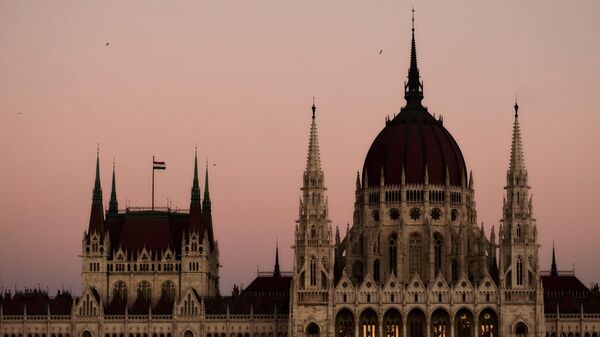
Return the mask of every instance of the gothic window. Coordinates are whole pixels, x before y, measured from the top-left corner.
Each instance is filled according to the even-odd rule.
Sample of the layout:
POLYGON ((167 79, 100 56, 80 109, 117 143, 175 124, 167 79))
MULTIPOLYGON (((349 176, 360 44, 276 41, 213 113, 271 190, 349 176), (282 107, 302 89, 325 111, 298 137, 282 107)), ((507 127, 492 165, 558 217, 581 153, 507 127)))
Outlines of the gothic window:
POLYGON ((327 275, 322 270, 321 275, 321 285, 323 289, 326 289, 327 287, 327 275))
POLYGON ((361 313, 360 318, 360 323, 359 327, 360 337, 377 337, 377 332, 378 318, 376 313, 371 309, 366 309, 361 313))
POLYGON ((449 315, 445 310, 441 309, 437 309, 432 315, 431 320, 431 337, 448 337, 450 334, 448 330, 449 328, 449 315))
POLYGON ((310 285, 312 286, 316 286, 316 264, 315 259, 316 258, 312 257, 310 263, 310 285))
POLYGON ((379 221, 379 210, 373 210, 372 213, 373 220, 377 222, 379 221))
POLYGON ((497 332, 498 330, 498 323, 497 316, 495 312, 489 309, 485 309, 480 315, 480 329, 479 329, 481 337, 495 337, 499 334, 497 332))
POLYGON ((315 226, 311 226, 311 238, 315 238, 316 234, 316 230, 315 226))
POLYGON ((517 259, 516 268, 516 281, 517 285, 522 285, 523 283, 523 263, 522 258, 520 255, 517 259))
POLYGON ((142 296, 146 301, 150 301, 151 297, 151 288, 150 284, 146 281, 142 281, 138 286, 138 296, 142 296))
POLYGON ((397 234, 393 233, 390 239, 389 255, 389 259, 390 267, 389 265, 390 274, 396 275, 397 261, 397 234))
POLYGON ((458 210, 456 209, 452 209, 451 212, 451 221, 455 222, 458 217, 458 210))
POLYGON ((395 221, 399 219, 399 210, 396 208, 392 208, 390 211, 390 219, 395 221))
POLYGON ((162 284, 161 295, 163 296, 171 302, 173 302, 175 298, 176 291, 174 283, 170 281, 167 281, 162 284))
POLYGON ((407 318, 407 328, 408 336, 415 337, 424 337, 426 334, 425 327, 426 319, 424 313, 418 309, 413 309, 409 314, 407 318))
POLYGON ((307 328, 307 333, 308 337, 319 337, 319 328, 317 324, 313 323, 311 323, 307 328))
POLYGON ((455 316, 455 337, 471 337, 473 328, 473 316, 469 311, 465 309, 461 309, 455 316))
POLYGON ((359 261, 355 261, 353 265, 352 272, 353 270, 353 281, 357 284, 362 283, 363 279, 363 266, 361 262, 359 261))
POLYGON ((442 239, 441 235, 440 235, 436 233, 434 237, 434 266, 435 270, 434 271, 435 275, 436 275, 441 272, 442 264, 442 239))
POLYGON ((441 210, 439 208, 435 208, 431 210, 431 218, 436 221, 440 219, 441 215, 441 210))
POLYGON ((335 337, 354 337, 354 331, 353 333, 354 325, 354 317, 352 313, 347 309, 343 309, 336 315, 335 330, 335 337))
POLYGON ((380 264, 379 260, 376 259, 373 264, 373 274, 375 282, 380 280, 380 264))
POLYGON ((394 309, 390 309, 385 313, 383 323, 384 337, 400 337, 402 328, 401 317, 398 311, 394 309))
POLYGON ((125 283, 121 281, 120 281, 115 284, 113 291, 113 298, 118 298, 123 301, 127 301, 127 288, 125 283))
POLYGON ((528 333, 528 331, 527 327, 524 323, 520 322, 521 323, 518 323, 515 329, 516 336, 519 337, 526 337, 528 333))
POLYGON ((412 220, 416 220, 415 221, 419 219, 421 215, 421 210, 418 208, 412 208, 410 211, 410 216, 412 220))
POLYGON ((411 276, 417 273, 421 278, 422 268, 422 244, 420 236, 418 234, 414 234, 410 236, 409 247, 409 272, 411 276))
POLYGON ((517 238, 521 238, 522 235, 521 224, 517 224, 516 229, 516 234, 517 238))

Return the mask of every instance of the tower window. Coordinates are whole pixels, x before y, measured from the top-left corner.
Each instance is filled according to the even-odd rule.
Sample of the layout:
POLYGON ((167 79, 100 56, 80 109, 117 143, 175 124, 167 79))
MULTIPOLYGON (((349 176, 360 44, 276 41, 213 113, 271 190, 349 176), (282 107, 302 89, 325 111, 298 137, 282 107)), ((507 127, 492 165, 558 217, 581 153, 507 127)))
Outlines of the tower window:
POLYGON ((522 285, 523 283, 523 264, 522 257, 519 256, 517 259, 516 268, 517 269, 516 274, 517 279, 516 281, 517 285, 522 285))
POLYGON ((312 257, 310 263, 310 285, 312 286, 316 286, 316 264, 315 259, 316 258, 312 257))

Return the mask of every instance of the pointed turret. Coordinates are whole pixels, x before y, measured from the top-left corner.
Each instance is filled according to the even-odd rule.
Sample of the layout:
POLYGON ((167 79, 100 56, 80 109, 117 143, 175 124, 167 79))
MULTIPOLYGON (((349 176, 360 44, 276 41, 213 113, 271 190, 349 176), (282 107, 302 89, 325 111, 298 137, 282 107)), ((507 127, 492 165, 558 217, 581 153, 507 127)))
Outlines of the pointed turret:
POLYGON ((194 173, 192 186, 191 191, 190 211, 189 226, 189 231, 196 231, 203 234, 202 225, 202 212, 200 192, 199 182, 198 175, 198 169, 197 150, 195 151, 194 166, 194 173))
POLYGON ((97 153, 95 181, 93 192, 92 204, 90 217, 88 229, 88 234, 95 232, 99 233, 100 235, 104 234, 103 224, 104 220, 103 207, 102 195, 102 191, 100 179, 99 158, 99 149, 97 153))
POLYGON ((207 159, 205 177, 204 196, 202 202, 202 223, 204 230, 208 233, 208 237, 211 248, 211 251, 214 247, 214 236, 212 223, 211 204, 209 189, 208 161, 207 159))
POLYGON ((411 54, 410 65, 408 73, 408 80, 405 84, 405 98, 407 102, 407 106, 421 106, 421 102, 423 98, 423 86, 420 80, 420 76, 419 71, 417 64, 416 44, 415 40, 414 15, 414 8, 412 11, 412 31, 411 50, 411 54))
POLYGON ((109 208, 108 213, 111 214, 117 214, 118 212, 118 203, 116 193, 116 187, 115 168, 115 164, 113 160, 112 184, 111 185, 111 195, 109 203, 109 208))
POLYGON ((550 276, 558 276, 557 266, 556 264, 555 251, 554 244, 553 242, 552 256, 552 260, 551 267, 550 276))
POLYGON ((281 277, 280 267, 279 262, 278 245, 278 241, 276 244, 275 266, 274 264, 273 278, 274 277, 281 277))

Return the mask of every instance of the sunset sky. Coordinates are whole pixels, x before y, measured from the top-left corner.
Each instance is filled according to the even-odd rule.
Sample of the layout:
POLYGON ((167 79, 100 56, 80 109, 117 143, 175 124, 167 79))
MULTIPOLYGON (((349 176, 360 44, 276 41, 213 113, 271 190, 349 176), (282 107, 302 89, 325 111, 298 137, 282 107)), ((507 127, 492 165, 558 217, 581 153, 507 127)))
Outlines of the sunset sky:
POLYGON ((409 61, 411 6, 415 7, 418 62, 424 84, 424 103, 432 113, 444 116, 444 124, 460 145, 469 170, 473 170, 479 223, 483 221, 487 232, 499 224, 512 129, 514 97, 518 95, 522 136, 538 228, 542 269, 549 269, 553 240, 556 245, 559 270, 574 269, 585 284, 600 281, 600 109, 600 1, 448 1, 350 0, 88 1, 0 1, 0 153, 3 162, 0 177, 0 286, 6 288, 43 286, 53 293, 61 287, 80 293, 81 240, 88 223, 92 194, 96 148, 99 142, 104 203, 108 204, 112 160, 116 160, 119 206, 150 206, 152 156, 165 161, 168 169, 156 173, 156 204, 165 206, 168 198, 174 207, 189 207, 195 145, 203 167, 209 157, 214 229, 220 246, 221 293, 229 293, 234 283, 248 285, 258 270, 272 270, 275 244, 279 239, 282 270, 291 270, 293 231, 297 217, 302 173, 305 166, 312 98, 316 96, 321 155, 328 192, 331 221, 343 231, 352 218, 356 171, 361 169, 368 147, 384 125, 384 118, 400 111, 409 61))

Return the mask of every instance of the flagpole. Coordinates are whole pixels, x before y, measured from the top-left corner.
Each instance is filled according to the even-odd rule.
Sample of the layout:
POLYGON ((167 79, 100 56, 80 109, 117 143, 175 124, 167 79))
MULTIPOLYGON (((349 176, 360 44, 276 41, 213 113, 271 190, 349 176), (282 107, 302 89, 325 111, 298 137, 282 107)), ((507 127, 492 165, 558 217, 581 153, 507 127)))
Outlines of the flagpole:
POLYGON ((153 155, 152 170, 152 211, 154 211, 154 170, 154 164, 155 158, 153 155))

